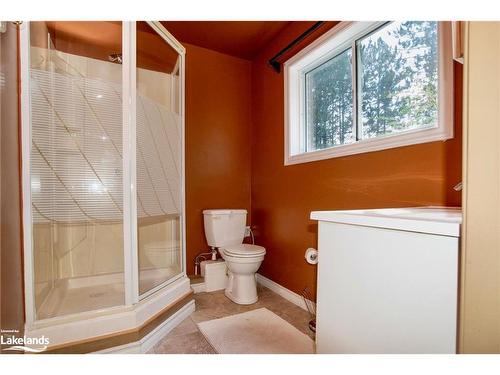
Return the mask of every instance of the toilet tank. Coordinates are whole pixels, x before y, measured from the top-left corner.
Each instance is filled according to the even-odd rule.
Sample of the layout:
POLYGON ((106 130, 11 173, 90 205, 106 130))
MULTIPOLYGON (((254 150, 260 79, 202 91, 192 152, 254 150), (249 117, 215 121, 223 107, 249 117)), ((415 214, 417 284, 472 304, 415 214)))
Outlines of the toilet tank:
POLYGON ((206 239, 209 246, 214 247, 220 247, 241 244, 243 241, 245 232, 247 211, 243 209, 219 209, 215 210, 203 210, 204 220, 204 226, 206 239))

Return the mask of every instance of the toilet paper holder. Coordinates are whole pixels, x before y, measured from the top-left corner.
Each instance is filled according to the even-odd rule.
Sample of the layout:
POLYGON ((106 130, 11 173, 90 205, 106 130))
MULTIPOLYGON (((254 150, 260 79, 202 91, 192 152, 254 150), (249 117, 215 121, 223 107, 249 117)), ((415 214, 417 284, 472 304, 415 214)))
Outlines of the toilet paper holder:
POLYGON ((316 249, 312 248, 308 248, 305 252, 305 261, 306 259, 307 263, 312 264, 314 265, 318 263, 318 252, 316 249))

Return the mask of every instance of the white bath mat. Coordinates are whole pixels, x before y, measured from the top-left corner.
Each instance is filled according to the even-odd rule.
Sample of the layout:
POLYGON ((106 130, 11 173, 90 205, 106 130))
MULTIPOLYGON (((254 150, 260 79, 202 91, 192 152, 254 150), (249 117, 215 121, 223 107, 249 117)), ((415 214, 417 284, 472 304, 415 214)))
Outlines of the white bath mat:
POLYGON ((277 315, 265 308, 261 308, 247 312, 218 319, 198 323, 198 327, 217 352, 221 354, 276 354, 280 353, 285 354, 310 354, 314 353, 314 341, 308 336, 277 315))

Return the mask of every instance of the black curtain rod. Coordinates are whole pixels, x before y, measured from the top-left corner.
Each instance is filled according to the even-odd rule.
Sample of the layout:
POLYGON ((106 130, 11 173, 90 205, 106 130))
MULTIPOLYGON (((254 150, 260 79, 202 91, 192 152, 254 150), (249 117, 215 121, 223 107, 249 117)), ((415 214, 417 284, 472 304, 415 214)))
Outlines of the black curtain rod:
POLYGON ((280 51, 268 61, 269 64, 278 74, 281 70, 281 63, 277 60, 284 54, 303 40, 314 31, 324 24, 327 21, 318 21, 309 28, 284 48, 280 51))

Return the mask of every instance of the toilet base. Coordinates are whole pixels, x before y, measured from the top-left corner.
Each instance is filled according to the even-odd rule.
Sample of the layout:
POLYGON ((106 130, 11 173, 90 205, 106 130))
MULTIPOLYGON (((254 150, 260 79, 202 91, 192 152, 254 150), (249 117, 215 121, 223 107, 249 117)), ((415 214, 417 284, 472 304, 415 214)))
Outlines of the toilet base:
POLYGON ((256 298, 252 300, 239 300, 234 297, 231 292, 226 289, 225 292, 225 296, 235 303, 237 304, 244 305, 248 305, 256 303, 258 301, 258 297, 254 297, 256 298))
POLYGON ((235 303, 243 305, 248 305, 256 303, 258 300, 257 290, 255 276, 254 274, 248 275, 236 275, 230 271, 227 287, 225 290, 225 294, 229 299, 235 303))

